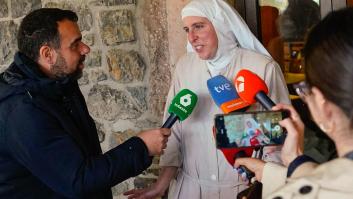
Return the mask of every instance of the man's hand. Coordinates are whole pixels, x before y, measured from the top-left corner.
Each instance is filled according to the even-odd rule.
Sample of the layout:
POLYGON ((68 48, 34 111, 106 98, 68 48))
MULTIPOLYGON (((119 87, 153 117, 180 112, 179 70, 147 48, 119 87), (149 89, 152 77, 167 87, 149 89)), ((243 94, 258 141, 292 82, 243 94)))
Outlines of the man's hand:
POLYGON ((151 156, 163 154, 163 149, 165 149, 167 145, 168 137, 169 137, 171 133, 170 129, 162 128, 158 129, 156 129, 140 132, 137 136, 141 138, 147 146, 149 153, 151 156))

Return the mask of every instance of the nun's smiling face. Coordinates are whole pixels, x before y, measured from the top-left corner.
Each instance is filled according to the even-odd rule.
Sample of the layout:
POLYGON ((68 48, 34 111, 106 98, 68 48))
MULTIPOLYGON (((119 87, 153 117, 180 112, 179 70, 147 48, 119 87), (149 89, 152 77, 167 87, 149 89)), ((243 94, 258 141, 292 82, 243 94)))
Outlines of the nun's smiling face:
POLYGON ((194 50, 198 55, 201 59, 206 60, 213 59, 216 54, 218 46, 218 40, 216 32, 213 25, 212 24, 207 18, 203 17, 192 16, 188 16, 188 17, 183 18, 184 29, 187 34, 188 40, 189 42, 192 46, 194 50))

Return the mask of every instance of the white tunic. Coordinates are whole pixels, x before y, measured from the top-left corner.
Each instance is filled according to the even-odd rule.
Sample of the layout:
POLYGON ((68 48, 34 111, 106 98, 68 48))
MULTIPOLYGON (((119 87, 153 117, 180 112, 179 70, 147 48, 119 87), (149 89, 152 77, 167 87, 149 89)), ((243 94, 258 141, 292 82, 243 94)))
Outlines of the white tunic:
MULTIPOLYGON (((197 94, 198 98, 197 104, 192 114, 185 121, 175 123, 172 129, 172 134, 169 138, 165 152, 161 157, 160 162, 160 166, 175 166, 180 168, 174 182, 172 180, 169 191, 169 199, 179 198, 182 199, 194 199, 203 198, 216 199, 220 198, 224 199, 235 198, 238 192, 245 188, 245 184, 227 161, 221 151, 217 150, 213 134, 212 128, 214 124, 214 115, 222 112, 214 102, 209 93, 207 86, 207 80, 211 78, 206 65, 205 61, 200 59, 196 53, 188 53, 178 61, 175 72, 167 100, 167 109, 173 98, 181 89, 187 88, 197 94)), ((265 81, 269 89, 269 97, 276 103, 280 102, 290 104, 289 97, 284 78, 278 65, 270 58, 260 54, 244 49, 237 49, 231 64, 227 66, 225 71, 221 74, 233 82, 234 78, 240 69, 247 69, 255 73, 265 81)), ((248 110, 264 110, 260 104, 256 103, 248 110)), ((166 111, 165 118, 169 115, 166 111)))

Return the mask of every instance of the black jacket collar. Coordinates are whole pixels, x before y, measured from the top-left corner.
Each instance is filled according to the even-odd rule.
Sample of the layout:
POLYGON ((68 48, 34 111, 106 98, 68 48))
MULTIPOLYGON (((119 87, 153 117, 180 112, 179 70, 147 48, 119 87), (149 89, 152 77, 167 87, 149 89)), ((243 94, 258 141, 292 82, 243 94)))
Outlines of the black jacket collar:
POLYGON ((44 73, 39 70, 39 65, 23 54, 19 52, 17 52, 14 57, 14 61, 5 72, 1 74, 1 80, 7 84, 16 87, 21 87, 24 91, 30 93, 33 97, 37 94, 41 93, 47 97, 54 99, 61 99, 63 96, 70 95, 74 92, 75 89, 78 89, 77 81, 68 77, 59 79, 52 79, 45 76, 44 73))

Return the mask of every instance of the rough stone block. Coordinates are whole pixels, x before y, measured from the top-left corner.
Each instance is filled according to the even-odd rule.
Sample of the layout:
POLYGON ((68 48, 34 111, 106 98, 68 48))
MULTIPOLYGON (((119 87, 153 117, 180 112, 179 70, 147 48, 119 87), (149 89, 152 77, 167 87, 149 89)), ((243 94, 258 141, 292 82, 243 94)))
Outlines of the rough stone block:
POLYGON ((50 2, 45 5, 45 7, 52 8, 58 8, 70 10, 74 11, 78 16, 78 24, 80 28, 81 31, 88 31, 92 28, 93 20, 92 14, 87 5, 84 1, 80 3, 73 4, 71 1, 65 0, 64 1, 60 1, 59 3, 54 2, 50 2))
POLYGON ((81 85, 85 85, 89 84, 89 82, 88 73, 85 71, 83 71, 82 77, 78 80, 78 84, 81 85))
POLYGON ((92 89, 89 91, 88 98, 87 102, 89 111, 95 118, 99 118, 104 119, 110 121, 121 119, 135 119, 141 115, 140 109, 132 102, 131 98, 127 96, 127 94, 123 91, 113 89, 106 85, 94 85, 92 89))
POLYGON ((89 68, 96 67, 100 67, 102 65, 101 58, 102 60, 101 55, 102 54, 101 50, 91 50, 91 51, 87 56, 85 61, 85 65, 89 68))
POLYGON ((17 39, 16 41, 17 33, 17 27, 14 23, 13 21, 4 21, 0 22, 0 65, 1 65, 9 64, 13 59, 13 57, 17 49, 17 39))
POLYGON ((148 114, 151 116, 147 118, 142 120, 138 120, 136 123, 136 127, 143 129, 144 128, 154 128, 158 126, 162 126, 162 123, 161 118, 153 117, 152 114, 148 114))
MULTIPOLYGON (((129 183, 127 182, 123 182, 116 185, 117 186, 112 187, 112 192, 113 196, 116 196, 124 193, 125 192, 129 190, 129 183)), ((127 197, 122 197, 125 198, 127 197)))
POLYGON ((104 142, 105 138, 105 130, 103 124, 99 123, 100 122, 95 121, 95 123, 98 135, 99 141, 100 143, 104 142))
POLYGON ((166 100, 165 96, 167 95, 169 87, 169 83, 171 80, 171 76, 169 62, 168 27, 166 9, 166 1, 145 0, 145 7, 142 16, 144 24, 146 27, 146 33, 148 36, 145 40, 146 49, 148 49, 148 54, 151 62, 149 66, 150 66, 149 86, 148 86, 150 90, 148 98, 149 102, 149 110, 151 110, 152 114, 157 116, 162 117, 166 100))
POLYGON ((110 141, 110 147, 115 147, 121 144, 131 137, 136 135, 139 132, 134 131, 130 129, 123 131, 113 132, 110 141))
POLYGON ((146 100, 147 92, 147 88, 145 87, 127 87, 127 89, 128 91, 142 111, 148 110, 147 109, 147 104, 146 100))
POLYGON ((151 178, 145 177, 136 177, 134 180, 134 184, 135 188, 144 188, 148 187, 154 183, 155 183, 157 179, 155 177, 151 178))
POLYGON ((113 6, 129 4, 136 4, 136 1, 134 0, 95 0, 90 3, 90 5, 99 6, 113 6))
POLYGON ((144 76, 145 66, 142 60, 136 51, 126 51, 118 49, 113 49, 107 52, 107 61, 110 74, 113 79, 117 81, 122 83, 126 83, 134 81, 142 81, 144 76))
POLYGON ((158 165, 154 164, 152 164, 147 170, 146 172, 149 174, 151 174, 155 176, 159 176, 160 171, 160 167, 158 165))
POLYGON ((85 44, 89 46, 93 46, 95 43, 95 41, 94 34, 87 34, 85 35, 84 35, 82 40, 85 44))
POLYGON ((7 68, 9 66, 3 65, 1 66, 0 67, 0 73, 4 72, 7 68))
POLYGON ((9 12, 8 7, 7 0, 0 0, 0 6, 1 4, 0 9, 0 18, 7 17, 8 17, 9 13, 8 10, 9 12))
POLYGON ((12 17, 15 18, 23 16, 36 9, 38 9, 42 7, 41 0, 11 0, 12 17))
POLYGON ((125 42, 134 41, 135 39, 134 27, 133 16, 132 12, 129 10, 115 10, 111 11, 102 11, 100 14, 100 23, 99 21, 100 27, 102 40, 104 44, 109 46, 116 45, 120 43, 125 42))
POLYGON ((106 73, 102 70, 91 70, 90 77, 89 79, 94 83, 97 83, 108 79, 108 77, 106 73))
POLYGON ((152 164, 154 164, 158 165, 160 160, 160 156, 154 156, 152 164))

